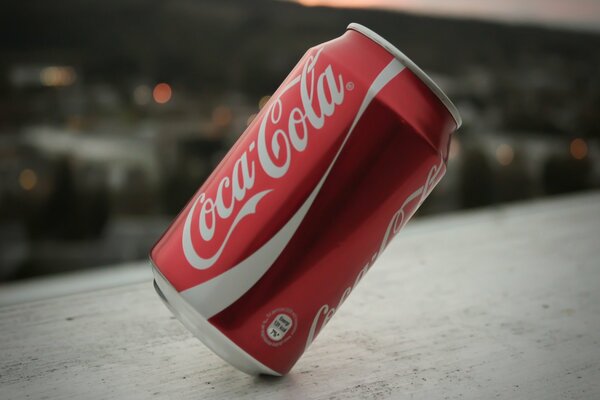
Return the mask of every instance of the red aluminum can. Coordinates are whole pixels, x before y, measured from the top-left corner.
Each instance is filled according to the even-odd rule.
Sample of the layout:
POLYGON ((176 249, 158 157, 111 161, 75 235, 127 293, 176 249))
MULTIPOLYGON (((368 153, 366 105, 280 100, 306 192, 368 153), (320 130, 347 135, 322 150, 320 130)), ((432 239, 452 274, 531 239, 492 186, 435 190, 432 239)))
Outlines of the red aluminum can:
POLYGON ((219 356, 246 373, 281 375, 289 371, 389 243, 445 173, 450 137, 460 124, 459 113, 442 91, 410 60, 382 37, 362 26, 352 23, 341 37, 310 48, 233 147, 151 250, 156 290, 180 321, 219 356))

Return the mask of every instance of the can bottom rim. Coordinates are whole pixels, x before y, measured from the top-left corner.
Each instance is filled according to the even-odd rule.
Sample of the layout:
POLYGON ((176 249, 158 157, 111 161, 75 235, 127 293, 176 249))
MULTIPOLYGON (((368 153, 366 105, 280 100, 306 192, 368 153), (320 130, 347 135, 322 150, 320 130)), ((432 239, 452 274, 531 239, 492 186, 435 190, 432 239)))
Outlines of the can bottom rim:
POLYGON ((169 309, 187 329, 217 355, 230 364, 241 371, 254 376, 262 374, 277 376, 283 375, 267 367, 246 352, 237 345, 211 324, 188 304, 168 281, 164 278, 158 269, 153 264, 154 283, 154 287, 161 299, 169 309))

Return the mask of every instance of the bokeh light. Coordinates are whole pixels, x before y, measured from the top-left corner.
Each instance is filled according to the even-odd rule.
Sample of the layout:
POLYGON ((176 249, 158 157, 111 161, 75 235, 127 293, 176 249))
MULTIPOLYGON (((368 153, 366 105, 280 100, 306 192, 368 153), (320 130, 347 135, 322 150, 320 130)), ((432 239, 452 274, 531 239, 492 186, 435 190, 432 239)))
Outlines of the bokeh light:
POLYGON ((76 78, 75 70, 71 67, 53 66, 42 68, 40 75, 40 81, 42 85, 50 87, 67 86, 71 85, 75 82, 76 78))
POLYGON ((496 148, 496 158, 499 164, 503 166, 507 166, 511 164, 514 159, 514 151, 512 147, 510 145, 506 144, 502 144, 496 148))
POLYGON ((448 156, 449 159, 452 160, 456 158, 460 155, 461 150, 461 146, 460 142, 457 138, 453 138, 451 141, 448 156))
POLYGON ((26 168, 20 172, 19 177, 19 184, 21 188, 28 191, 33 189, 36 185, 38 180, 37 175, 32 169, 26 168))
POLYGON ((588 146, 584 139, 578 138, 571 140, 570 147, 570 153, 572 157, 578 160, 581 160, 587 157, 588 151, 588 146))
POLYGON ((269 100, 271 96, 270 95, 266 95, 262 97, 261 97, 258 104, 259 108, 260 109, 261 109, 266 105, 269 100))
POLYGON ((232 111, 229 107, 222 105, 215 107, 212 113, 212 122, 214 127, 221 128, 226 127, 231 123, 233 119, 233 115, 232 111))
POLYGON ((154 101, 159 104, 165 104, 171 99, 172 95, 172 90, 170 85, 166 83, 159 83, 154 87, 153 94, 154 101))

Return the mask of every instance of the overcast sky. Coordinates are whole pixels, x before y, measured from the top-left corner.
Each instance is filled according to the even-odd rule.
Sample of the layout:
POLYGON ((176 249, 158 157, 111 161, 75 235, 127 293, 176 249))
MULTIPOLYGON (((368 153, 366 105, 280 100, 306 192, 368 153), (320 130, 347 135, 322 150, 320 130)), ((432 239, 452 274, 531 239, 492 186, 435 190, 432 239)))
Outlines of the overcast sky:
POLYGON ((457 16, 520 22, 529 22, 546 25, 557 25, 579 29, 600 31, 600 0, 444 0, 295 0, 306 5, 320 5, 346 7, 360 7, 383 8, 420 13, 457 16))

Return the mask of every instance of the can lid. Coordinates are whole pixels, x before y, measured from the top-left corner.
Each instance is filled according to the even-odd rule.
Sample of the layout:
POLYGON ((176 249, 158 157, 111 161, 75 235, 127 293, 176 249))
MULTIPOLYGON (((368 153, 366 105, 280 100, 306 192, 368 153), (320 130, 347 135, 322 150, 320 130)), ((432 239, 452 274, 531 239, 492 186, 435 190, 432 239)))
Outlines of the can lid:
POLYGON ((353 30, 362 34, 381 46, 390 53, 424 82, 427 86, 438 98, 447 109, 455 121, 458 129, 462 123, 462 119, 456 107, 448 97, 430 77, 410 59, 397 48, 388 41, 375 32, 364 26, 356 23, 350 23, 347 28, 349 30, 353 30))

